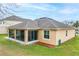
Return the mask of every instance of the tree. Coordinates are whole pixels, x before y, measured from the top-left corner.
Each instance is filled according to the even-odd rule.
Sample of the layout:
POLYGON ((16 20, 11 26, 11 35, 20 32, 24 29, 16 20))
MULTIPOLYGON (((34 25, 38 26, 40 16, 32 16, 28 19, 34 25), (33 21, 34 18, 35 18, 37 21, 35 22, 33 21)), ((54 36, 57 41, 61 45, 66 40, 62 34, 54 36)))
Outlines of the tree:
POLYGON ((62 22, 65 24, 70 25, 72 26, 74 22, 72 21, 66 20, 62 22))
POLYGON ((79 27, 79 21, 77 21, 72 25, 77 28, 79 27))
POLYGON ((17 4, 13 3, 3 3, 5 4, 0 3, 0 19, 5 17, 7 15, 13 15, 14 12, 17 12, 13 9, 11 9, 13 8, 11 7, 16 8, 19 6, 17 4))
POLYGON ((69 21, 68 20, 64 20, 63 23, 68 25, 69 21))

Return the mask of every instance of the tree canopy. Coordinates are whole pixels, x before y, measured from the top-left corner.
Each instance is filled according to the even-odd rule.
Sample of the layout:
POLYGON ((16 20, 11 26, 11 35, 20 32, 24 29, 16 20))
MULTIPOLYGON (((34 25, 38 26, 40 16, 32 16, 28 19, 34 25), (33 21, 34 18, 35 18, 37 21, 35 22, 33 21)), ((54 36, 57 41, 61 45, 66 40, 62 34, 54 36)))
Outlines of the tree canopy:
POLYGON ((78 26, 79 28, 79 21, 77 21, 72 25, 77 28, 78 26))

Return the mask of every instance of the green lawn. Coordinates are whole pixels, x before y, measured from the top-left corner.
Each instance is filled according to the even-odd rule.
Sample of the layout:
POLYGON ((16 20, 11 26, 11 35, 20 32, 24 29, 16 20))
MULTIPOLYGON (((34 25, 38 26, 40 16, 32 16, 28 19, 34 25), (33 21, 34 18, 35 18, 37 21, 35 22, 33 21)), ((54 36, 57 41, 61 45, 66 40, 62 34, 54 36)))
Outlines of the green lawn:
POLYGON ((28 56, 26 55, 35 56, 75 56, 79 55, 79 37, 78 36, 69 41, 66 42, 60 46, 58 46, 54 48, 48 48, 43 46, 37 45, 31 45, 25 46, 21 44, 11 41, 7 40, 4 38, 6 35, 0 35, 0 55, 13 55, 11 56, 23 55, 21 56, 25 55, 28 56))

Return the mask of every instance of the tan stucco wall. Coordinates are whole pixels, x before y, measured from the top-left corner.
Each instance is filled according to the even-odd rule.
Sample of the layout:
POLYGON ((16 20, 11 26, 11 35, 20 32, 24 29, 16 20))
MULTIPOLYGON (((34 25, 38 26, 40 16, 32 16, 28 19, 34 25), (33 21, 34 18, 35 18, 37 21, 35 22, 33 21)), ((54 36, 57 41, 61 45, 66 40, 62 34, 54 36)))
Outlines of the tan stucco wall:
POLYGON ((22 22, 17 21, 4 21, 4 24, 0 24, 0 34, 7 34, 8 33, 8 29, 6 29, 10 26, 15 25, 22 22))
POLYGON ((68 36, 66 36, 66 30, 56 30, 58 31, 49 30, 50 36, 50 38, 49 39, 45 39, 44 36, 44 30, 39 30, 38 33, 38 40, 41 42, 54 45, 58 45, 58 41, 60 38, 62 43, 63 43, 68 40, 74 37, 75 35, 75 30, 68 30, 68 36))
POLYGON ((58 30, 57 32, 56 30, 56 45, 58 45, 58 40, 61 39, 61 43, 63 43, 68 40, 74 37, 75 37, 75 30, 67 30, 68 31, 68 35, 66 37, 66 30, 58 30))
POLYGON ((4 25, 9 26, 15 25, 19 23, 23 23, 19 21, 4 21, 4 25))
POLYGON ((56 31, 49 30, 50 35, 49 38, 50 39, 45 39, 44 36, 44 30, 39 30, 38 33, 38 40, 41 42, 49 44, 55 45, 55 40, 56 42, 55 38, 56 40, 56 31))
POLYGON ((7 32, 7 27, 3 26, 0 26, 0 34, 7 34, 8 30, 7 32))

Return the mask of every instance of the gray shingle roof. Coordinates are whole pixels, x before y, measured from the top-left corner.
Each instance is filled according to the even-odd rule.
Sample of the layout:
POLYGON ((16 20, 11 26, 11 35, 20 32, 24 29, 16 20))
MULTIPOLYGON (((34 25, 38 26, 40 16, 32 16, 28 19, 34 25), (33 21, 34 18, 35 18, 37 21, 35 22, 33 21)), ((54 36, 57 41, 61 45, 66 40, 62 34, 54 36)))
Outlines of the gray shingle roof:
POLYGON ((62 29, 71 28, 69 29, 73 28, 73 27, 65 24, 57 21, 53 19, 45 17, 43 17, 35 20, 37 21, 39 27, 45 29, 62 29))
MULTIPOLYGON (((44 17, 34 20, 26 20, 25 22, 12 26, 8 27, 11 29, 75 29, 73 27, 62 23, 50 18, 44 17)), ((19 20, 19 19, 18 18, 18 20, 19 20)))
POLYGON ((11 29, 39 29, 38 25, 36 21, 28 20, 27 21, 13 26, 8 27, 11 29))

